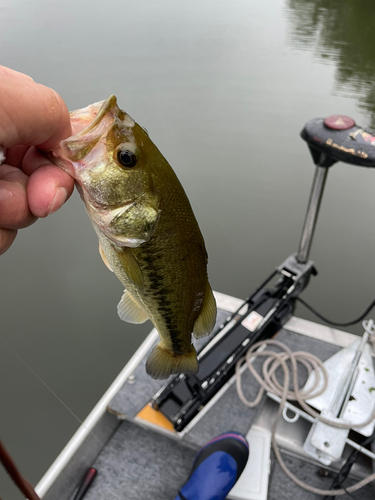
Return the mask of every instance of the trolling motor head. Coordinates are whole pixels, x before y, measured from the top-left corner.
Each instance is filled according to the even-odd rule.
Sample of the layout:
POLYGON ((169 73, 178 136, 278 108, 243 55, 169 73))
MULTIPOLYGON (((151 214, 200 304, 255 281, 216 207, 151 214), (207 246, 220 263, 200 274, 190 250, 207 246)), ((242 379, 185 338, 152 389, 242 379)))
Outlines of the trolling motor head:
POLYGON ((324 119, 319 118, 309 121, 301 132, 301 136, 308 144, 315 165, 323 167, 331 167, 335 162, 341 161, 355 165, 370 167, 375 167, 375 136, 370 132, 356 125, 354 120, 350 117, 339 115, 333 115, 324 119))
POLYGON ((340 115, 334 115, 326 118, 317 118, 309 121, 301 132, 301 136, 307 143, 315 165, 316 169, 305 221, 297 257, 298 263, 306 263, 310 250, 326 179, 329 167, 339 161, 365 167, 375 167, 375 136, 370 132, 356 125, 354 119, 340 115))

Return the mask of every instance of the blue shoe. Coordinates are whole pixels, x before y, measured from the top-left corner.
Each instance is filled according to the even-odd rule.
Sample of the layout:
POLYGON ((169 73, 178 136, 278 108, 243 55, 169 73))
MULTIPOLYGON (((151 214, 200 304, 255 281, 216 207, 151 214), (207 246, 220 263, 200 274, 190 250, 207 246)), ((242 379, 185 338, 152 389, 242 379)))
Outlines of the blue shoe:
POLYGON ((211 440, 200 450, 195 458, 190 476, 187 481, 182 487, 175 500, 224 500, 239 478, 245 467, 249 456, 249 445, 245 437, 238 433, 230 431, 219 436, 211 440))

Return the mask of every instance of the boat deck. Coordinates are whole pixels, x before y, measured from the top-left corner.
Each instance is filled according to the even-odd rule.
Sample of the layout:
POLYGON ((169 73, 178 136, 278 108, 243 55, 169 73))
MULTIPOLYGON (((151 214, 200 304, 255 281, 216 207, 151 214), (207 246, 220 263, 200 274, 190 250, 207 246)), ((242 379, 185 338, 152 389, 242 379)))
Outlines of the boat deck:
MULTIPOLYGON (((98 477, 86 496, 87 500, 118 499, 137 500, 142 499, 163 500, 174 499, 180 487, 188 476, 196 451, 214 436, 229 430, 236 430, 246 435, 267 402, 266 396, 257 408, 251 409, 244 406, 238 397, 234 383, 220 399, 181 440, 144 426, 140 420, 124 420, 93 465, 98 471, 98 477)), ((268 499, 270 500, 291 499, 316 499, 316 495, 306 492, 289 480, 272 455, 268 499)), ((142 407, 135 405, 130 393, 139 393, 146 377, 143 364, 145 359, 134 372, 135 384, 126 383, 109 406, 119 414, 133 419, 142 407)), ((324 360, 336 353, 340 347, 300 335, 284 329, 276 337, 293 350, 306 350, 315 354, 324 360)), ((322 468, 292 456, 286 456, 286 463, 297 476, 313 486, 328 489, 332 482, 332 477, 322 477, 319 472, 322 468)), ((374 487, 370 485, 351 496, 345 494, 342 499, 357 498, 363 500, 374 499, 374 487)), ((243 374, 243 386, 247 388, 247 397, 252 400, 257 392, 257 385, 251 382, 249 372, 243 374)), ((138 400, 138 404, 142 406, 150 398, 148 393, 143 400, 138 400)), ((348 486, 355 481, 348 480, 348 486)))
MULTIPOLYGON (((179 443, 166 436, 128 421, 123 421, 103 452, 98 457, 92 465, 98 470, 98 475, 84 500, 174 500, 179 489, 188 476, 196 451, 184 443, 179 443)), ((292 498, 296 500, 316 500, 319 496, 305 491, 290 481, 281 469, 272 454, 268 496, 268 500, 288 500, 292 498)), ((284 456, 285 463, 300 479, 317 488, 329 488, 333 481, 332 476, 322 477, 319 467, 292 456, 284 456)), ((342 499, 374 500, 374 490, 371 484, 351 495, 342 495, 342 499)), ((345 486, 349 486, 356 481, 349 479, 345 486)))
MULTIPOLYGON (((265 396, 259 406, 253 409, 245 406, 238 397, 235 384, 231 384, 214 405, 201 415, 193 427, 182 437, 147 422, 137 417, 139 412, 166 382, 153 380, 148 377, 144 367, 147 354, 158 339, 156 332, 143 357, 108 405, 106 418, 111 419, 111 434, 104 448, 88 463, 90 453, 83 454, 73 467, 80 475, 90 465, 99 471, 84 500, 152 500, 174 500, 179 488, 188 476, 195 454, 200 447, 218 434, 232 430, 238 431, 246 435, 252 425, 268 428, 278 405, 265 396)), ((329 489, 334 477, 329 473, 327 477, 321 474, 321 467, 303 457, 302 444, 309 428, 309 424, 297 426, 281 420, 276 437, 284 451, 283 456, 287 465, 299 478, 316 487, 329 489)), ((314 354, 324 361, 352 340, 352 335, 341 332, 338 339, 333 333, 328 342, 295 331, 294 318, 276 336, 293 350, 304 350, 314 354)), ((296 486, 283 472, 271 452, 271 461, 268 491, 268 500, 296 499, 312 500, 319 497, 296 486)), ((48 500, 70 500, 75 491, 70 477, 62 474, 57 483, 42 497, 48 500)), ((248 399, 254 399, 258 389, 247 370, 243 375, 243 386, 248 399)), ((350 495, 343 495, 343 499, 355 498, 365 500, 374 499, 374 488, 371 484, 350 495)), ((370 459, 353 469, 353 474, 361 478, 372 472, 372 465, 370 459)), ((218 324, 228 315, 227 311, 219 309, 218 324)), ((347 479, 348 486, 357 480, 347 479)), ((315 337, 326 337, 324 333, 315 337)), ((99 436, 103 441, 103 433, 99 436)), ((199 342, 208 342, 203 339, 199 342)))

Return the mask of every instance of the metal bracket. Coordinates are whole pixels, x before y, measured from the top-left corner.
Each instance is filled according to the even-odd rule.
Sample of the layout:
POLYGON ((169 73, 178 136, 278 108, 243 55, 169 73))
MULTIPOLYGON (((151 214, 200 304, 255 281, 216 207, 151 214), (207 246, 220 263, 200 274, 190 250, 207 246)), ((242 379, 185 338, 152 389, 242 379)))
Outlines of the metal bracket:
POLYGON ((296 282, 300 281, 306 274, 317 274, 312 260, 302 263, 297 260, 297 253, 292 253, 280 266, 276 267, 279 273, 292 279, 296 282))
MULTIPOLYGON (((308 441, 307 439, 303 448, 306 453, 310 456, 314 458, 321 463, 328 466, 332 463, 332 458, 325 453, 318 450, 310 445, 310 448, 307 443, 308 441)), ((299 416, 303 418, 312 424, 312 429, 316 420, 311 416, 303 410, 288 402, 285 403, 285 408, 299 416)), ((345 439, 346 444, 359 451, 373 460, 375 460, 375 454, 366 448, 360 445, 354 441, 348 438, 345 439)), ((267 396, 274 401, 280 404, 282 400, 279 396, 269 392, 267 392, 267 396)))
MULTIPOLYGON (((363 322, 365 331, 362 337, 355 341, 347 347, 341 350, 324 363, 328 376, 328 384, 324 393, 314 398, 310 398, 306 402, 313 407, 321 411, 321 416, 333 421, 343 422, 351 425, 352 429, 365 436, 369 436, 374 432, 375 420, 363 427, 355 427, 370 418, 375 406, 375 378, 370 346, 367 342, 370 335, 375 335, 375 325, 373 321, 363 322)), ((323 459, 327 460, 326 454, 333 459, 341 458, 350 429, 341 429, 318 421, 313 424, 304 447, 305 452, 318 459, 317 455, 324 453, 323 459)), ((305 386, 305 391, 311 389, 315 382, 315 372, 312 372, 309 377, 305 386)))

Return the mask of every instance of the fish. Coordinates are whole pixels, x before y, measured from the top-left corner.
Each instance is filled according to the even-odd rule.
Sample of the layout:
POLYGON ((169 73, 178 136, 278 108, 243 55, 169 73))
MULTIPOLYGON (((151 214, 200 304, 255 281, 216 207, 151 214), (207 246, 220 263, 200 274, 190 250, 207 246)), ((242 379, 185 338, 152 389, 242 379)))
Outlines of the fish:
POLYGON ((151 140, 146 129, 137 124, 130 115, 118 107, 116 98, 113 94, 108 99, 71 112, 72 127, 81 131, 62 141, 56 149, 45 153, 52 162, 73 177, 99 240, 99 252, 105 264, 117 277, 124 286, 124 292, 117 308, 119 316, 123 321, 138 324, 150 319, 159 334, 160 340, 149 355, 146 364, 146 371, 153 379, 167 379, 171 374, 197 373, 199 367, 195 348, 192 342, 192 333, 196 339, 209 334, 214 328, 217 312, 215 299, 208 280, 207 267, 208 258, 204 240, 187 196, 175 173, 167 161, 151 140))

